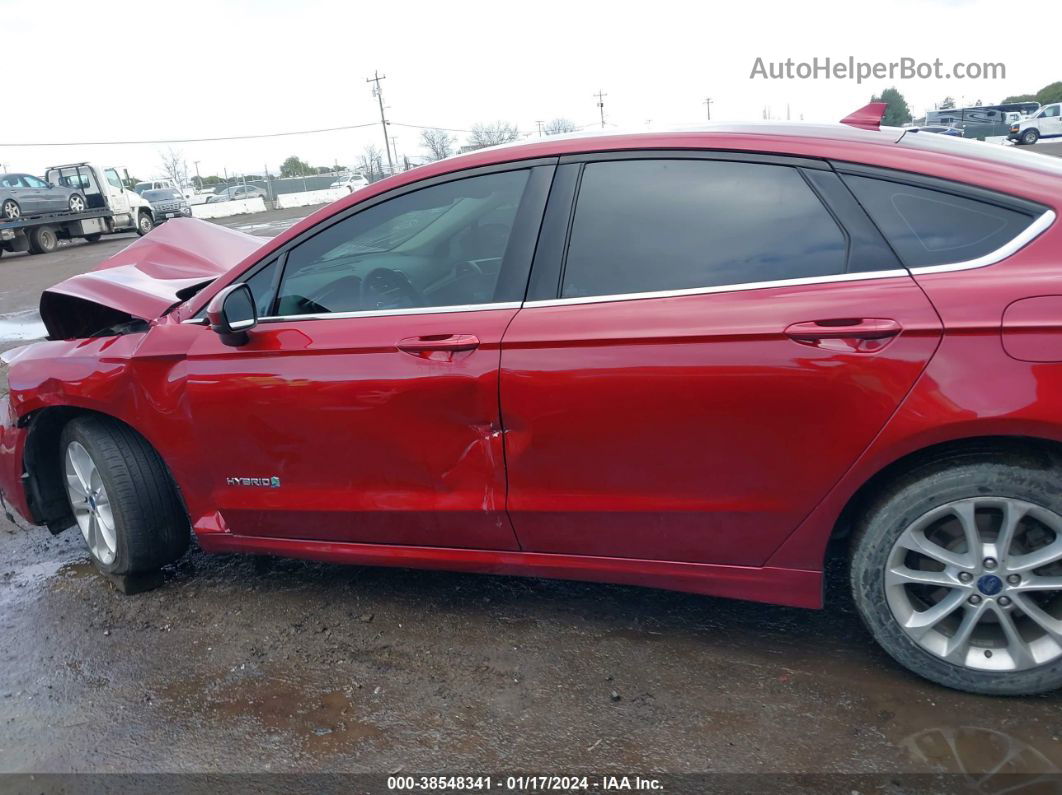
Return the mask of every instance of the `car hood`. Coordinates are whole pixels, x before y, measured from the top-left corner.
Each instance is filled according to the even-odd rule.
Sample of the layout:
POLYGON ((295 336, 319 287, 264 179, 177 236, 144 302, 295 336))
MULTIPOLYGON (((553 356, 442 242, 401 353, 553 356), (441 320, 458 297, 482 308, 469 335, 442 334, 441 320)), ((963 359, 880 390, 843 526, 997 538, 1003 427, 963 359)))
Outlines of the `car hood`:
POLYGON ((162 225, 103 262, 93 271, 75 276, 48 289, 42 295, 39 311, 51 339, 65 339, 92 336, 113 325, 135 319, 149 321, 162 315, 169 309, 235 266, 266 242, 260 238, 199 219, 181 218, 162 225))

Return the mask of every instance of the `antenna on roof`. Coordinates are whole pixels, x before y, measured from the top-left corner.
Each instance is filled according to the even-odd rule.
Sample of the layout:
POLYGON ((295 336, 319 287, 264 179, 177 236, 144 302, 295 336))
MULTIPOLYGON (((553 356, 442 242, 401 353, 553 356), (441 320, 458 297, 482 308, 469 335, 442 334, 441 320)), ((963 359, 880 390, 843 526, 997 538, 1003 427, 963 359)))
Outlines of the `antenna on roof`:
POLYGON ((871 102, 843 118, 840 123, 858 128, 878 131, 887 108, 887 102, 871 102))

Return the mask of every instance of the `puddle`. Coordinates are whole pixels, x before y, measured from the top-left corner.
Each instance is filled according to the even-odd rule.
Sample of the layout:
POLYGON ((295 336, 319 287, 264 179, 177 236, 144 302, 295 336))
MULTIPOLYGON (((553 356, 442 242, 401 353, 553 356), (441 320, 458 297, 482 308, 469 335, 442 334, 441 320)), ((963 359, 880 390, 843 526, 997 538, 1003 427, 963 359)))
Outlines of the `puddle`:
POLYGON ((1062 769, 1045 753, 1030 743, 999 730, 973 726, 930 728, 909 736, 901 742, 913 759, 931 769, 963 775, 971 789, 981 793, 1057 791, 1035 788, 1041 784, 1057 780, 1057 775, 1062 769))
POLYGON ((197 717, 212 716, 223 723, 249 719, 259 724, 266 732, 282 734, 294 739, 304 752, 312 754, 329 754, 347 750, 361 742, 378 737, 381 733, 380 727, 356 717, 356 709, 349 693, 341 688, 321 691, 302 687, 285 679, 265 675, 252 669, 247 673, 239 671, 216 683, 188 682, 174 684, 164 690, 163 695, 181 710, 197 717))
POLYGON ((0 340, 27 341, 42 339, 47 335, 47 331, 36 310, 29 310, 0 316, 0 340))

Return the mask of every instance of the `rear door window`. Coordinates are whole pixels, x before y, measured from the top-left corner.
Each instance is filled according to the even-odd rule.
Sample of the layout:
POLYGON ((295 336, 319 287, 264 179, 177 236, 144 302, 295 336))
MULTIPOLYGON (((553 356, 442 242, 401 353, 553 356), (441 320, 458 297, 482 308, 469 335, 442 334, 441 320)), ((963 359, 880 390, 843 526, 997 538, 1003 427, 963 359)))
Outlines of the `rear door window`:
POLYGON ((920 267, 959 263, 979 258, 992 252, 1006 244, 1028 227, 1035 218, 1030 213, 930 188, 919 187, 883 179, 847 174, 843 178, 907 267, 920 267))
POLYGON ((667 291, 840 274, 845 270, 847 242, 844 233, 796 168, 772 164, 687 159, 649 159, 590 162, 583 171, 562 281, 561 298, 667 291))

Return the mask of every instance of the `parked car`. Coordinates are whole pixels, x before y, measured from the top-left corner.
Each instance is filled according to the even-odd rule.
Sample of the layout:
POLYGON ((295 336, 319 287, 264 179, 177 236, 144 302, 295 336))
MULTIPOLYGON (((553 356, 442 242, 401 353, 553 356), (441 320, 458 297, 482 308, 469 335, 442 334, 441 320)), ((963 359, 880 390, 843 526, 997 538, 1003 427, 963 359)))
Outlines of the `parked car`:
POLYGON ((264 199, 267 198, 266 192, 254 185, 238 185, 227 188, 212 195, 207 198, 207 203, 252 199, 260 197, 264 199))
POLYGON ((1043 106, 1034 116, 1012 123, 1007 138, 1023 145, 1032 145, 1042 138, 1055 138, 1062 137, 1062 102, 1043 106))
POLYGON ((16 173, 0 174, 0 216, 9 220, 15 220, 47 213, 64 212, 83 212, 86 208, 86 200, 84 194, 76 188, 58 187, 40 178, 28 174, 16 173))
POLYGON ((190 186, 179 186, 171 179, 159 179, 149 181, 137 182, 133 189, 137 194, 142 195, 147 191, 169 189, 173 189, 182 195, 185 199, 190 201, 195 194, 195 190, 190 186))
POLYGON ((964 132, 962 129, 953 127, 938 125, 931 125, 914 128, 910 131, 915 131, 947 135, 957 137, 964 137, 964 132))
POLYGON ((332 183, 330 187, 335 188, 345 188, 351 193, 369 185, 369 181, 361 174, 349 174, 341 177, 332 183))
POLYGON ((294 556, 328 561, 597 580, 815 608, 822 607, 825 561, 841 555, 856 607, 875 639, 901 664, 936 683, 983 694, 1035 693, 1062 686, 1062 248, 1060 162, 1016 150, 878 126, 885 105, 875 102, 838 125, 726 124, 695 131, 551 138, 470 153, 388 178, 331 205, 269 241, 194 219, 176 219, 85 273, 44 292, 39 309, 50 340, 7 352, 9 394, 0 401, 0 492, 7 507, 57 533, 77 525, 99 570, 118 576, 149 574, 183 554, 192 528, 203 550, 294 556))
POLYGON ((179 191, 173 188, 163 188, 165 189, 147 190, 142 193, 142 197, 151 204, 154 214, 156 224, 160 224, 166 220, 181 217, 192 217, 192 212, 189 203, 179 191))

